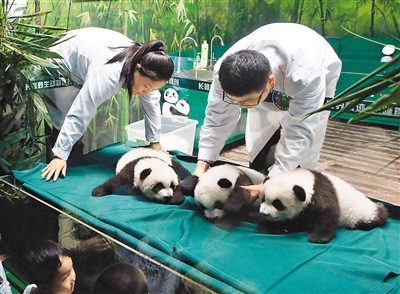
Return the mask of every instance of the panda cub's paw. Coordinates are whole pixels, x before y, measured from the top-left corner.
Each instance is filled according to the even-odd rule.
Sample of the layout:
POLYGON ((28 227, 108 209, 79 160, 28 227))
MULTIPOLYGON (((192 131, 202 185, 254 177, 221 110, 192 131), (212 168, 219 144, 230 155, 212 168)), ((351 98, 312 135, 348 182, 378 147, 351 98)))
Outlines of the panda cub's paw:
POLYGON ((185 200, 185 196, 184 195, 181 191, 180 186, 178 186, 173 192, 173 196, 172 196, 170 204, 178 205, 182 204, 185 200))
POLYGON ((182 182, 179 187, 180 187, 180 191, 185 195, 194 197, 194 192, 195 188, 199 181, 199 177, 194 175, 192 175, 187 177, 182 181, 182 182))
POLYGON ((108 195, 108 194, 104 185, 101 185, 92 190, 92 196, 97 197, 101 197, 107 195, 108 195))
POLYGON ((308 241, 312 243, 321 244, 325 244, 329 242, 333 239, 335 234, 333 233, 320 234, 313 232, 308 235, 308 241))
POLYGON ((299 232, 301 229, 297 227, 294 223, 289 220, 276 221, 264 220, 263 219, 263 215, 259 213, 259 221, 257 225, 257 230, 263 233, 270 234, 290 234, 299 232))

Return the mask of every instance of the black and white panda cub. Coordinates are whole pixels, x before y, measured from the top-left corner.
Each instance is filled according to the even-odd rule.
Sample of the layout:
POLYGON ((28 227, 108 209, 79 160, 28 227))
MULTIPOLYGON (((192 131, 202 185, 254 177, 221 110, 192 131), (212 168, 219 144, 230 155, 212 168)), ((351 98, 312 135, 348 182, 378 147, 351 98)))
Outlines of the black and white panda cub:
POLYGON ((175 204, 181 204, 185 199, 179 188, 179 178, 178 173, 183 178, 192 174, 177 162, 172 160, 170 155, 163 152, 157 151, 149 148, 137 147, 124 154, 119 160, 116 166, 116 175, 97 187, 92 192, 93 196, 98 197, 113 194, 123 187, 127 187, 129 194, 141 194, 151 200, 164 203, 175 204))
POLYGON ((196 203, 201 206, 204 210, 205 217, 212 222, 219 220, 224 217, 233 217, 247 213, 254 204, 254 200, 251 196, 248 190, 242 188, 241 186, 245 186, 262 183, 265 177, 265 175, 249 168, 227 164, 223 164, 212 167, 199 178, 194 190, 194 198, 196 203))
POLYGON ((362 193, 346 182, 339 178, 329 174, 299 168, 293 171, 280 174, 266 180, 260 194, 261 203, 260 208, 261 216, 266 219, 265 228, 269 233, 277 233, 305 231, 309 232, 308 241, 314 243, 327 243, 332 240, 338 227, 344 227, 350 229, 370 230, 385 224, 388 216, 388 211, 383 205, 373 202, 362 193))

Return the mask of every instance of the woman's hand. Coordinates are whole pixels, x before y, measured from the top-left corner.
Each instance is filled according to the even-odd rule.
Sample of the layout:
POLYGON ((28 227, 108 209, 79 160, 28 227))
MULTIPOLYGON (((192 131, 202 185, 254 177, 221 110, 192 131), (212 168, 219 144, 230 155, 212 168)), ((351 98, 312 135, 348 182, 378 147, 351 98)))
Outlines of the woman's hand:
POLYGON ((163 149, 160 143, 158 142, 151 142, 149 146, 150 148, 154 150, 163 152, 169 154, 169 152, 163 149))
POLYGON ((54 158, 42 171, 42 178, 46 177, 46 181, 48 181, 53 177, 54 182, 55 180, 56 182, 59 176, 64 177, 66 176, 67 165, 66 161, 60 158, 54 158))

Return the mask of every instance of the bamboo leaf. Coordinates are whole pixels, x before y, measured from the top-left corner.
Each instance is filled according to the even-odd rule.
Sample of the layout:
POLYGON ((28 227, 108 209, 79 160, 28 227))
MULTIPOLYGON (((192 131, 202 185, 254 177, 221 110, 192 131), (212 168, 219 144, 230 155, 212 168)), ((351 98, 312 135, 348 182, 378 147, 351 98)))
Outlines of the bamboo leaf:
POLYGON ((349 102, 348 101, 345 107, 344 107, 332 116, 331 118, 337 117, 339 115, 347 111, 352 109, 358 104, 362 101, 363 101, 364 97, 360 96, 362 97, 360 97, 349 102))
POLYGON ((35 90, 25 93, 25 85, 30 83, 29 78, 32 74, 31 65, 41 68, 49 67, 58 68, 47 59, 49 58, 59 58, 59 55, 49 50, 48 47, 65 35, 65 28, 35 24, 39 17, 44 25, 50 12, 43 11, 19 17, 4 18, 4 6, 0 6, 0 70, 1 74, 0 85, 0 126, 0 147, 1 151, 0 160, 0 174, 4 174, 15 168, 25 169, 41 158, 42 154, 43 143, 43 121, 49 118, 41 96, 35 90), (9 123, 7 116, 3 113, 4 105, 11 109, 10 114, 13 123, 9 123), (24 119, 17 124, 15 119, 24 113, 24 119))
POLYGON ((39 12, 32 13, 28 14, 25 14, 21 16, 12 16, 6 17, 11 20, 16 19, 30 19, 32 18, 45 16, 52 12, 53 11, 41 11, 39 12))
POLYGON ((137 14, 137 12, 133 10, 128 10, 128 13, 129 19, 131 23, 136 22, 137 22, 137 18, 136 18, 135 14, 137 14))
POLYGON ((346 96, 340 97, 336 97, 330 100, 318 109, 310 112, 304 115, 304 119, 312 115, 321 111, 327 110, 331 110, 332 108, 347 102, 352 103, 350 107, 346 107, 338 112, 334 117, 352 108, 359 103, 364 99, 382 90, 383 89, 387 88, 387 81, 382 81, 381 83, 377 83, 372 85, 368 88, 362 89, 346 96))
POLYGON ((397 72, 395 69, 393 74, 393 72, 389 73, 389 75, 398 73, 400 69, 396 66, 400 60, 400 55, 398 55, 390 61, 391 62, 386 63, 369 74, 343 91, 337 95, 337 97, 341 97, 348 93, 368 80, 376 77, 376 75, 383 71, 392 66, 395 66, 397 69, 397 72))
MULTIPOLYGON (((57 35, 49 35, 41 33, 25 31, 14 31, 15 35, 17 35, 34 38, 33 41, 34 41, 37 39, 49 39, 54 40, 59 39, 55 36, 57 35)), ((39 29, 38 29, 39 31, 41 30, 39 29)), ((61 34, 60 35, 61 37, 61 34)))
POLYGON ((390 106, 396 106, 400 105, 400 85, 397 86, 397 87, 393 89, 390 93, 384 95, 369 105, 362 111, 360 112, 352 118, 351 118, 349 122, 356 121, 360 121, 374 114, 378 111, 382 110, 387 107, 390 106))
POLYGON ((4 170, 6 173, 10 173, 11 172, 10 167, 13 165, 10 163, 5 159, 1 157, 0 158, 0 169, 4 170))
POLYGON ((28 41, 23 40, 16 38, 8 36, 5 39, 15 45, 19 45, 21 46, 21 50, 38 50, 38 52, 43 52, 43 54, 46 54, 46 57, 54 57, 56 58, 60 56, 58 54, 54 52, 49 50, 47 47, 28 41))
MULTIPOLYGON (((68 29, 61 27, 50 26, 40 25, 35 25, 28 23, 19 22, 18 25, 19 26, 23 27, 30 28, 36 31, 37 30, 44 31, 42 30, 59 31, 65 31, 68 29)), ((23 16, 26 17, 26 16, 27 15, 23 16)), ((51 36, 50 34, 49 36, 51 36)))
MULTIPOLYGON (((359 81, 349 87, 318 109, 310 112, 304 115, 303 120, 311 115, 325 110, 329 110, 342 104, 347 103, 345 107, 341 108, 338 112, 334 114, 331 118, 333 118, 351 109, 368 97, 376 95, 392 86, 397 85, 400 81, 400 67, 397 65, 400 59, 400 55, 398 55, 389 62, 375 70, 359 81), (390 72, 380 75, 377 79, 377 75, 390 67, 390 72), (363 84, 364 84, 360 89, 355 89, 363 84)), ((366 118, 371 115, 377 113, 377 110, 387 106, 387 101, 391 100, 392 94, 388 94, 381 97, 376 101, 372 103, 365 109, 356 115, 349 122, 366 118), (379 101, 383 99, 382 103, 379 101)))

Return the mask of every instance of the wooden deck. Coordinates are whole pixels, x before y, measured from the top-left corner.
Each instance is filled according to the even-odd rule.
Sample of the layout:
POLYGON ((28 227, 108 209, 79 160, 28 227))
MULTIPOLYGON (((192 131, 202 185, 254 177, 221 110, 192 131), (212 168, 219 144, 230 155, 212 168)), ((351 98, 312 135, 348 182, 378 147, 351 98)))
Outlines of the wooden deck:
MULTIPOLYGON (((400 206, 400 133, 396 128, 371 124, 347 124, 343 121, 334 119, 329 122, 326 135, 319 162, 316 169, 320 171, 325 171, 337 176, 353 185, 369 197, 377 199, 400 206)), ((220 157, 221 160, 226 160, 248 166, 248 160, 246 150, 243 142, 237 142, 225 148, 220 157)))

